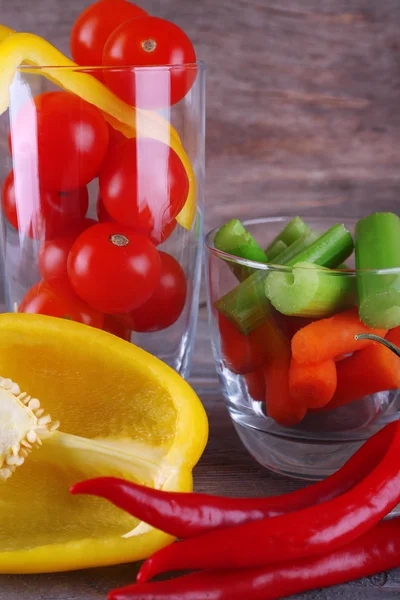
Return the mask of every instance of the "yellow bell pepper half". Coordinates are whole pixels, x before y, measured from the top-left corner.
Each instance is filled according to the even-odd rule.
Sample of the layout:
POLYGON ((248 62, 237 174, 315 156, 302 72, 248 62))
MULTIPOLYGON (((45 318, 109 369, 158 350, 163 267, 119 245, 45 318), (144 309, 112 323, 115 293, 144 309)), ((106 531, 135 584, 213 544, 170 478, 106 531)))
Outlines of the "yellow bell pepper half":
POLYGON ((31 73, 36 73, 46 77, 64 89, 73 93, 102 110, 109 123, 127 137, 144 136, 159 140, 171 146, 179 156, 185 168, 189 181, 189 191, 186 203, 177 217, 178 223, 187 229, 191 228, 196 212, 196 180, 192 165, 176 131, 169 122, 155 113, 130 106, 125 103, 94 77, 80 70, 78 66, 41 37, 27 33, 14 33, 4 26, 0 26, 0 115, 7 110, 9 103, 8 90, 20 65, 33 65, 27 69, 31 73))
POLYGON ((104 500, 86 496, 71 496, 68 491, 74 482, 97 476, 118 476, 165 490, 192 491, 192 469, 203 452, 207 440, 208 426, 205 411, 193 390, 177 373, 156 358, 135 346, 105 332, 72 321, 32 314, 1 314, 0 319, 0 374, 10 379, 0 378, 1 419, 0 428, 0 475, 7 480, 0 482, 0 573, 29 573, 63 571, 135 561, 146 557, 172 541, 171 537, 133 518, 104 500), (19 446, 14 439, 6 462, 4 452, 11 431, 25 440, 19 446), (51 431, 50 417, 43 416, 42 408, 60 422, 59 431, 51 431), (34 441, 36 433, 42 435, 40 448, 30 448, 26 440, 34 441), (36 430, 24 437, 24 428, 36 430), (22 465, 15 467, 21 456, 25 458, 22 465), (22 390, 38 400, 19 394, 22 390))

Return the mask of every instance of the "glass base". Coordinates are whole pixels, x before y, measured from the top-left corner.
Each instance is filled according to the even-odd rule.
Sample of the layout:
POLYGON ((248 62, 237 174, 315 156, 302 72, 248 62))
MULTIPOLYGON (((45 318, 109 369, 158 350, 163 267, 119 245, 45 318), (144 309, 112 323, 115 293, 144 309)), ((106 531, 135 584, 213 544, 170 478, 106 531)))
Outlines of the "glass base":
POLYGON ((232 419, 236 430, 243 444, 256 461, 266 468, 281 475, 298 479, 314 481, 320 480, 328 476, 340 468, 361 445, 362 441, 349 442, 345 440, 334 442, 321 442, 282 437, 263 431, 257 430, 232 419))
POLYGON ((237 376, 227 378, 225 373, 222 389, 224 393, 227 408, 236 430, 243 444, 256 461, 264 467, 283 476, 305 480, 316 481, 325 478, 340 468, 368 438, 389 422, 399 418, 400 400, 400 391, 390 392, 383 392, 366 397, 345 407, 324 413, 310 413, 298 426, 291 428, 282 427, 267 416, 265 403, 253 401, 237 376))

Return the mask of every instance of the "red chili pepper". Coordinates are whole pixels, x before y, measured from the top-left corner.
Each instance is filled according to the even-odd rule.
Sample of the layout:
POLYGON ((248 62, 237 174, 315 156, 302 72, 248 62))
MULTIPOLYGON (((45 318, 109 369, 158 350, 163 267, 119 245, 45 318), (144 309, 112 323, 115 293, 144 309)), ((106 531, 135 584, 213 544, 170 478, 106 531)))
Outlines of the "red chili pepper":
POLYGON ((344 494, 324 503, 290 514, 243 524, 221 530, 212 531, 203 535, 174 544, 157 552, 142 565, 138 575, 138 582, 142 583, 162 572, 181 569, 238 568, 264 566, 329 552, 351 542, 373 527, 396 506, 400 499, 400 420, 387 426, 394 436, 385 455, 376 467, 360 482, 344 494))
POLYGON ((129 586, 111 591, 108 596, 108 600, 271 600, 281 598, 317 588, 324 588, 368 576, 400 566, 400 517, 380 523, 361 537, 346 546, 326 555, 303 559, 275 566, 229 571, 219 571, 213 570, 196 573, 170 580, 129 586))
POLYGON ((389 430, 383 429, 367 440, 339 471, 322 481, 299 490, 284 495, 261 498, 231 498, 202 494, 166 492, 143 486, 124 480, 110 477, 96 478, 75 484, 70 491, 74 494, 90 494, 102 497, 110 501, 133 516, 175 537, 190 538, 210 531, 244 523, 285 514, 327 501, 347 491, 366 476, 379 462, 388 449, 392 436, 389 430))

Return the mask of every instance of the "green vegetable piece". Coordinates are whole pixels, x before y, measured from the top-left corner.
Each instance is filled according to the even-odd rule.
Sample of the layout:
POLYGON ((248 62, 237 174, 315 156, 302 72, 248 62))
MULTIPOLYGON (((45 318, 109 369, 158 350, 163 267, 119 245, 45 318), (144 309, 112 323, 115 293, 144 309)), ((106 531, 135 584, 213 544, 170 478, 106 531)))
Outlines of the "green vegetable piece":
POLYGON ((265 263, 268 259, 265 253, 251 234, 246 230, 238 219, 232 219, 221 227, 217 232, 214 239, 214 245, 217 249, 241 258, 265 263))
POLYGON ((299 238, 310 232, 311 230, 309 227, 300 217, 296 216, 285 226, 282 230, 271 242, 268 246, 265 251, 269 257, 271 253, 271 248, 279 241, 284 242, 288 247, 299 238))
POLYGON ((228 319, 230 320, 233 325, 246 335, 255 329, 269 318, 272 309, 269 301, 265 293, 265 271, 256 271, 239 285, 224 296, 215 303, 216 309, 228 319))
MULTIPOLYGON (((265 253, 251 234, 246 230, 238 219, 232 219, 221 227, 217 232, 214 239, 214 244, 215 248, 229 254, 242 258, 259 262, 266 263, 268 259, 265 253)), ((241 282, 254 272, 252 268, 230 262, 229 265, 232 270, 241 282)))
POLYGON ((285 261, 284 265, 292 266, 300 262, 309 262, 317 265, 331 268, 335 268, 345 260, 352 254, 354 246, 353 239, 348 230, 341 224, 337 224, 332 227, 326 232, 315 240, 312 244, 300 252, 295 256, 289 260, 285 261))
POLYGON ((390 273, 386 274, 362 271, 366 269, 379 270, 400 267, 400 219, 395 213, 374 213, 358 221, 356 227, 356 257, 357 281, 360 319, 368 326, 375 328, 391 329, 400 325, 400 273, 390 273))
POLYGON ((279 265, 286 265, 294 258, 306 249, 310 247, 318 238, 321 234, 311 231, 310 231, 304 235, 296 240, 281 253, 277 256, 274 262, 279 265))
POLYGON ((270 249, 268 255, 269 262, 271 262, 280 254, 287 249, 287 245, 281 240, 278 240, 270 249))
MULTIPOLYGON (((265 314, 269 314, 271 307, 265 291, 265 282, 271 275, 272 271, 258 271, 219 300, 214 306, 223 314, 242 332, 247 334, 260 325, 265 314)), ((307 262, 326 267, 335 267, 352 254, 353 246, 352 237, 343 225, 336 225, 304 248, 304 240, 299 240, 294 243, 301 244, 302 250, 294 257, 290 253, 290 259, 283 264, 290 266, 299 262, 307 262)), ((275 264, 279 264, 280 256, 275 259, 275 264)))
POLYGON ((274 307, 280 312, 286 315, 322 318, 330 316, 334 313, 356 305, 357 299, 356 277, 344 274, 340 274, 308 262, 299 262, 293 267, 291 272, 273 272, 265 279, 265 292, 274 307))

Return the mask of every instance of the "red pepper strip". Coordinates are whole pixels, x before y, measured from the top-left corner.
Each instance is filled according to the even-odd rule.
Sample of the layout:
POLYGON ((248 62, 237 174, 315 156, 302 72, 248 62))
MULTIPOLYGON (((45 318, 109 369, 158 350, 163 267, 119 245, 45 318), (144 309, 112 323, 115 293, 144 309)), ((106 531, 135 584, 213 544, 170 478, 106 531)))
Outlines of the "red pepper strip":
POLYGON ((142 583, 161 573, 180 569, 239 568, 262 566, 290 561, 299 558, 327 553, 352 541, 373 527, 396 506, 400 499, 400 420, 385 427, 393 432, 393 437, 387 452, 378 465, 360 482, 344 494, 327 502, 290 514, 238 525, 221 530, 212 531, 203 535, 174 544, 158 551, 143 564, 138 574, 137 582, 142 583))
POLYGON ((326 555, 309 558, 275 566, 229 571, 210 570, 192 574, 170 580, 129 586, 111 591, 108 596, 108 600, 268 600, 289 596, 317 588, 324 588, 368 576, 400 566, 400 517, 382 522, 361 537, 346 546, 326 555))
POLYGON ((368 439, 341 469, 326 479, 302 489, 284 495, 261 498, 232 498, 192 493, 167 492, 139 485, 126 480, 110 477, 95 478, 75 484, 70 490, 72 494, 89 494, 99 496, 110 501, 133 516, 175 537, 186 538, 197 536, 212 530, 225 528, 230 526, 285 514, 327 501, 347 491, 366 476, 381 461, 391 442, 392 434, 389 429, 381 429, 378 433, 368 439))

